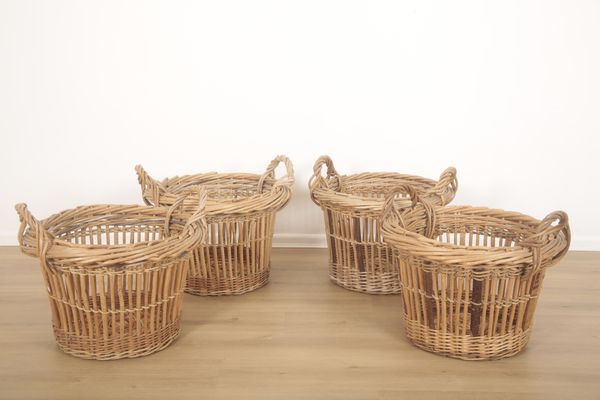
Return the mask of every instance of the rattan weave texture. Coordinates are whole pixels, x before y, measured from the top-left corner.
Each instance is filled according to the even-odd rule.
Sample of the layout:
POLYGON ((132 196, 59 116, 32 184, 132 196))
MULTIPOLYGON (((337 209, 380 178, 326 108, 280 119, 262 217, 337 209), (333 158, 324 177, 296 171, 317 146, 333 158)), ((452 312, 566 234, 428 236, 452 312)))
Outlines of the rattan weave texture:
POLYGON ((61 212, 41 221, 36 220, 22 202, 16 206, 21 222, 18 238, 22 251, 29 255, 39 257, 52 313, 52 323, 56 340, 60 349, 76 357, 104 360, 144 356, 165 348, 179 335, 182 298, 186 274, 191 260, 191 249, 204 239, 207 227, 204 217, 205 194, 196 197, 196 211, 192 214, 180 212, 184 197, 179 198, 170 208, 133 205, 101 205, 83 206, 61 212))
MULTIPOLYGON (((323 209, 329 256, 329 274, 332 281, 346 289, 373 294, 400 294, 399 272, 393 262, 389 249, 382 239, 379 221, 383 207, 385 194, 398 185, 409 183, 433 203, 441 205, 448 204, 454 197, 458 187, 455 168, 449 167, 441 175, 438 182, 417 176, 386 172, 340 175, 336 170, 330 157, 322 155, 314 165, 314 173, 309 182, 309 186, 312 200, 323 209), (326 176, 322 177, 322 167, 326 166, 326 176)), ((410 201, 398 195, 397 206, 401 208, 410 205, 410 201)))
POLYGON ((399 270, 402 287, 403 311, 406 333, 410 341, 419 347, 438 354, 468 360, 500 359, 517 354, 527 345, 531 332, 533 319, 544 276, 547 268, 557 263, 567 253, 571 237, 567 214, 561 211, 551 213, 541 221, 519 213, 482 207, 460 206, 437 207, 422 197, 411 186, 402 186, 389 194, 384 208, 382 232, 385 240, 394 250, 394 261, 399 270), (393 203, 397 193, 410 194, 413 206, 399 211, 393 203))
POLYGON ((285 206, 290 200, 294 181, 293 165, 287 157, 282 155, 272 160, 263 174, 239 173, 223 173, 211 172, 170 178, 160 181, 154 179, 140 166, 136 167, 144 201, 150 205, 169 206, 180 196, 194 190, 200 185, 209 193, 206 209, 208 226, 208 233, 204 242, 194 248, 192 261, 186 287, 186 292, 197 295, 238 295, 258 289, 268 283, 270 274, 270 260, 276 212, 285 206), (279 179, 275 179, 275 170, 281 163, 285 166, 286 174, 279 179))

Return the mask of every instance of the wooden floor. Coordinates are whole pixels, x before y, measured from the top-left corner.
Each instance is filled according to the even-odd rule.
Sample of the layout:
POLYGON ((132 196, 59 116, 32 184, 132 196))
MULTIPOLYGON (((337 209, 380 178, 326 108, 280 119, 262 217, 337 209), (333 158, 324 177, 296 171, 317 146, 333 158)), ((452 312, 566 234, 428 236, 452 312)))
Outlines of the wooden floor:
POLYGON ((278 249, 274 250, 272 280, 269 285, 253 293, 237 297, 206 298, 186 295, 184 306, 184 329, 181 337, 166 350, 144 358, 104 362, 81 360, 61 353, 54 345, 50 324, 50 313, 37 260, 21 255, 16 247, 1 247, 0 252, 0 398, 21 399, 345 399, 600 399, 600 253, 582 252, 570 254, 547 274, 538 308, 532 340, 525 352, 511 359, 488 362, 469 362, 440 357, 412 347, 403 336, 400 314, 401 301, 399 296, 373 296, 346 291, 328 282, 326 251, 319 249, 278 249))

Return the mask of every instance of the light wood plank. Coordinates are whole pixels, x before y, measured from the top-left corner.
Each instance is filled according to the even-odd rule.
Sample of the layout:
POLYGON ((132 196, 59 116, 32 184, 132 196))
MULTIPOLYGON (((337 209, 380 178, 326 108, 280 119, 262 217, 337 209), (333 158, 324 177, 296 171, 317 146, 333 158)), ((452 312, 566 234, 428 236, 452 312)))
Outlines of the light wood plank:
POLYGON ((157 398, 206 399, 398 399, 551 399, 555 398, 598 399, 600 393, 600 253, 573 252, 547 273, 537 311, 532 339, 526 351, 511 359, 488 362, 468 362, 440 357, 412 347, 403 336, 400 311, 401 296, 375 296, 347 291, 329 282, 327 276, 327 251, 323 249, 274 249, 272 280, 268 286, 243 296, 210 298, 186 295, 184 301, 184 322, 182 336, 166 350, 144 358, 105 362, 82 360, 63 354, 55 347, 50 326, 50 310, 45 296, 38 260, 21 255, 16 247, 0 247, 0 399, 153 399, 157 398))

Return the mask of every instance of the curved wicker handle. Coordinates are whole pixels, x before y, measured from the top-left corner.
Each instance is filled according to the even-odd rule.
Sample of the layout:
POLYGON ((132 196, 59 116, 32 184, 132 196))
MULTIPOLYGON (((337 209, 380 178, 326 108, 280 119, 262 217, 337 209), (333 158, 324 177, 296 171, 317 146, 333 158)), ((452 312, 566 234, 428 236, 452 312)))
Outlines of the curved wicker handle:
POLYGON ((185 236, 193 224, 200 223, 200 226, 203 232, 203 238, 207 230, 206 213, 206 205, 208 196, 205 188, 201 186, 198 186, 197 193, 187 193, 179 196, 169 208, 166 215, 164 227, 165 235, 167 237, 170 233, 170 226, 173 215, 178 208, 183 208, 186 199, 196 196, 198 197, 198 206, 194 212, 190 216, 186 222, 184 227, 182 230, 181 235, 185 236))
POLYGON ((432 204, 428 201, 420 196, 414 187, 410 185, 399 185, 388 192, 385 198, 381 216, 382 221, 392 212, 396 215, 403 227, 405 227, 403 219, 395 204, 396 196, 399 193, 408 194, 412 202, 411 207, 414 208, 417 204, 421 204, 424 208, 426 221, 425 222, 425 226, 424 237, 432 238, 435 231, 436 223, 436 214, 432 204))
POLYGON ((35 236, 37 240, 37 247, 35 250, 36 254, 40 256, 41 261, 46 265, 46 255, 48 251, 52 246, 54 242, 54 236, 43 227, 42 223, 35 218, 28 209, 26 203, 18 203, 15 207, 20 219, 20 227, 18 233, 18 242, 23 252, 25 246, 24 235, 28 225, 31 231, 35 232, 35 236))
POLYGON ((536 233, 522 241, 522 245, 531 248, 533 253, 534 270, 539 269, 541 264, 541 249, 544 245, 549 235, 557 235, 562 231, 564 234, 567 241, 565 246, 557 255, 554 260, 554 263, 561 259, 567 252, 570 246, 571 238, 571 234, 568 219, 568 215, 563 211, 555 211, 548 214, 540 223, 536 229, 536 233))
MULTIPOLYGON (((435 193, 442 193, 449 186, 454 194, 457 192, 458 186, 457 173, 456 168, 451 166, 444 170, 440 175, 438 182, 432 190, 435 193)), ((441 206, 445 205, 442 197, 442 201, 441 206)))
POLYGON ((208 228, 206 217, 206 207, 208 196, 208 192, 205 188, 200 186, 197 193, 198 199, 198 206, 196 210, 188 219, 181 233, 185 233, 191 228, 193 224, 198 224, 202 232, 202 241, 205 238, 208 228))
POLYGON ((279 155, 272 160, 267 167, 266 170, 260 178, 258 185, 259 192, 263 192, 265 180, 269 177, 275 179, 275 170, 282 162, 285 166, 286 170, 286 174, 277 180, 274 184, 273 188, 280 186, 284 186, 291 189, 294 182, 294 174, 293 165, 291 161, 287 156, 283 155, 279 155))
POLYGON ((152 206, 156 206, 160 205, 160 199, 161 195, 167 192, 166 188, 158 181, 151 177, 144 169, 141 165, 136 165, 135 168, 138 177, 138 181, 141 186, 143 200, 146 205, 152 206), (150 200, 146 195, 147 190, 151 190, 151 195, 150 200))
POLYGON ((339 191, 341 187, 341 181, 339 173, 336 170, 330 157, 326 155, 321 155, 316 161, 313 167, 313 174, 309 180, 309 184, 310 194, 311 198, 315 204, 319 205, 313 193, 317 188, 328 187, 326 179, 322 176, 321 171, 324 164, 327 169, 327 178, 336 178, 337 182, 337 186, 331 189, 339 191))

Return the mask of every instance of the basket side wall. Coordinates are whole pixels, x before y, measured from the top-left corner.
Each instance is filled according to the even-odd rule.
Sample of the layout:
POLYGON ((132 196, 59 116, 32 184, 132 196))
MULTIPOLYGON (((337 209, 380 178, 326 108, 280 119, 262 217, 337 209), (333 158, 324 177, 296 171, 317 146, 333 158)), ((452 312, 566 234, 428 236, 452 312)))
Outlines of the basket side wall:
POLYGON ((402 283, 403 313, 407 335, 412 342, 431 351, 464 359, 485 359, 500 358, 515 354, 526 345, 532 325, 533 318, 544 275, 544 270, 523 276, 515 274, 498 275, 490 273, 479 276, 467 273, 452 273, 414 257, 396 257, 402 283))
POLYGON ((275 211, 242 215, 234 217, 210 218, 206 242, 196 247, 193 252, 193 256, 186 287, 187 292, 200 295, 215 295, 242 294, 256 289, 266 284, 270 274, 270 262, 275 220, 275 211))
POLYGON ((393 265, 388 247, 382 240, 378 218, 370 215, 363 215, 347 211, 343 211, 327 206, 322 206, 324 219, 329 256, 330 278, 339 285, 348 289, 363 292, 377 294, 397 294, 400 290, 399 276, 397 268, 393 265))
POLYGON ((134 271, 126 270, 119 272, 98 270, 93 272, 80 271, 53 265, 42 267, 47 288, 52 316, 52 322, 57 342, 63 351, 83 358, 106 359, 113 359, 146 355, 165 347, 179 334, 179 330, 183 290, 189 262, 189 256, 165 263, 146 264, 134 271))

